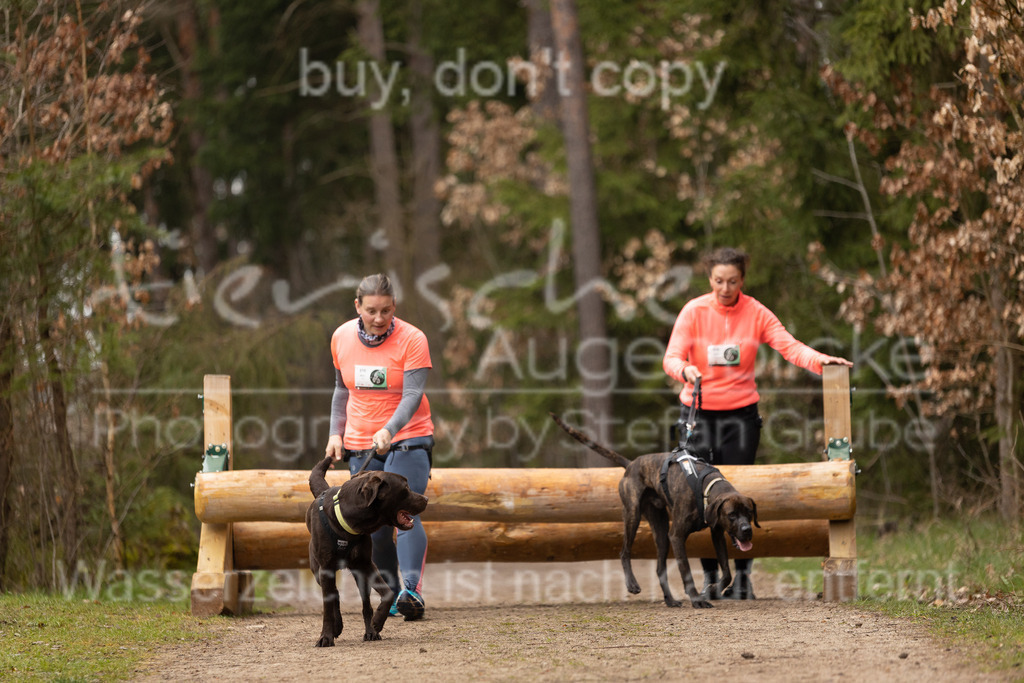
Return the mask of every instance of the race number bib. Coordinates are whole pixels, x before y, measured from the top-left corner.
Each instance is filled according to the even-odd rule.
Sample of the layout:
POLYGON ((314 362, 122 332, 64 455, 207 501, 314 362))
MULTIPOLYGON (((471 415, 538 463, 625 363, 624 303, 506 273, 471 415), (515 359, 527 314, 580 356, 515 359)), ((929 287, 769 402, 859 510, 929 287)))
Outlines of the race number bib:
POLYGON ((708 345, 707 352, 708 364, 712 366, 735 366, 740 364, 740 348, 738 344, 724 344, 722 345, 708 345))
POLYGON ((383 366, 377 366, 355 365, 355 387, 358 389, 387 389, 387 368, 383 366))

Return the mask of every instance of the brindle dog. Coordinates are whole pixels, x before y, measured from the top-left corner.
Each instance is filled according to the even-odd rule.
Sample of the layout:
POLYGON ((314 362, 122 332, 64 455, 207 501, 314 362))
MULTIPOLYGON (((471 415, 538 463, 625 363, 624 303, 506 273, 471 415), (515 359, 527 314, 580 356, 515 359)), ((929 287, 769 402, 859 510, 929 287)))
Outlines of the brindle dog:
POLYGON ((309 479, 310 489, 315 499, 306 512, 306 525, 310 533, 309 556, 310 568, 322 588, 323 604, 323 628, 315 647, 332 647, 343 628, 336 573, 346 566, 351 571, 356 581, 362 602, 362 613, 365 629, 363 641, 381 640, 380 634, 395 596, 372 561, 372 542, 370 534, 386 524, 405 530, 412 529, 414 515, 421 514, 429 502, 426 497, 410 490, 407 479, 402 475, 377 471, 360 472, 338 487, 330 487, 324 477, 333 460, 328 456, 313 468, 309 479), (369 593, 371 585, 382 599, 375 612, 371 607, 369 593))
MULTIPOLYGON (((702 492, 705 503, 704 518, 700 516, 700 501, 691 488, 681 467, 673 463, 667 470, 664 488, 661 481, 661 471, 666 459, 677 457, 672 453, 655 453, 642 455, 631 461, 620 454, 596 443, 552 414, 552 419, 575 439, 626 470, 618 486, 623 507, 624 535, 623 547, 620 555, 628 591, 635 595, 641 590, 632 569, 631 552, 641 517, 649 522, 657 548, 657 571, 665 602, 669 607, 679 607, 683 603, 673 598, 666 573, 669 540, 686 590, 693 608, 712 608, 708 595, 698 593, 693 580, 684 544, 688 536, 706 526, 710 527, 717 559, 722 571, 718 591, 724 591, 732 581, 729 565, 725 534, 729 535, 737 549, 746 552, 752 548, 752 524, 758 527, 756 505, 750 497, 741 494, 715 470, 702 492)), ((698 460, 693 463, 698 476, 710 465, 698 460)))

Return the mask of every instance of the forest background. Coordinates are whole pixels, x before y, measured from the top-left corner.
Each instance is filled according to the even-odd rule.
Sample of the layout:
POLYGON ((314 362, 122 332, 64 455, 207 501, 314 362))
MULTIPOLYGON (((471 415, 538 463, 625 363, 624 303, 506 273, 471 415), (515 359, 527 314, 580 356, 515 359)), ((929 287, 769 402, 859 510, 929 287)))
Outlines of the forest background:
MULTIPOLYGON (((235 468, 307 469, 323 454, 334 375, 327 343, 335 327, 352 316, 354 287, 366 273, 389 272, 400 289, 399 316, 427 331, 434 362, 427 391, 437 423, 435 467, 603 466, 555 430, 548 413, 557 412, 627 455, 671 448, 678 393, 660 368, 674 316, 688 299, 708 290, 699 256, 717 245, 741 246, 754 256, 744 290, 769 306, 796 337, 820 350, 853 360, 853 440, 861 523, 883 527, 908 520, 993 513, 1016 525, 1020 516, 1020 358, 1024 320, 1021 197, 1024 13, 1015 1, 936 2, 903 0, 720 2, 340 0, 336 2, 195 0, 82 2, 8 0, 0 18, 0 591, 60 586, 75 567, 194 568, 198 533, 189 486, 202 463, 202 378, 211 373, 233 378, 235 468)), ((821 381, 765 348, 757 361, 764 429, 759 462, 787 462, 823 458, 821 381)))

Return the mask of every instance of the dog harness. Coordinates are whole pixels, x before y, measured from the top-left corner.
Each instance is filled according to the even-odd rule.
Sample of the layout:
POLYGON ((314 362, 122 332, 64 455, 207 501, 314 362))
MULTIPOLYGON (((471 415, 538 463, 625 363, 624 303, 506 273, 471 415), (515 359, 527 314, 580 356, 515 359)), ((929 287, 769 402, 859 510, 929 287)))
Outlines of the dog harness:
MULTIPOLYGON (((340 537, 330 525, 328 514, 325 510, 326 490, 317 500, 320 518, 322 524, 328 533, 330 537, 334 539, 337 550, 347 552, 349 541, 340 537)), ((334 494, 333 501, 333 506, 335 517, 343 529, 354 536, 360 536, 361 534, 351 527, 346 521, 341 513, 339 497, 340 493, 340 489, 334 494)))
POLYGON ((692 491, 697 505, 701 525, 698 530, 705 528, 709 525, 706 518, 706 511, 709 494, 711 489, 715 484, 724 480, 719 470, 689 453, 685 452, 677 457, 671 454, 665 459, 661 467, 659 479, 663 494, 669 505, 673 504, 667 481, 668 471, 673 462, 678 463, 686 476, 686 480, 692 491), (697 464, 703 465, 701 472, 697 472, 697 464))
POLYGON ((688 419, 684 420, 681 414, 678 426, 680 435, 679 444, 666 458, 661 467, 659 480, 663 494, 669 505, 673 503, 667 480, 668 472, 672 462, 676 462, 683 469, 697 505, 702 529, 707 527, 706 510, 709 493, 714 484, 724 480, 719 471, 708 463, 692 454, 689 449, 689 442, 696 428, 697 416, 702 402, 701 379, 699 376, 694 383, 693 398, 689 411, 688 419), (698 475, 696 466, 698 463, 704 467, 698 475), (705 484, 706 480, 713 475, 718 476, 705 484))

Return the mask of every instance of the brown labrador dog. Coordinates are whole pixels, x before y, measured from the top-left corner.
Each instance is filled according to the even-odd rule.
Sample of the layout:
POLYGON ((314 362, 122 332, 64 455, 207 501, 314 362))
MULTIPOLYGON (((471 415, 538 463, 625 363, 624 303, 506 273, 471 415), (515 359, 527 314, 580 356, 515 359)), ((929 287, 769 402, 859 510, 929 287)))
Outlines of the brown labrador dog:
POLYGON ((670 541, 686 591, 694 608, 710 608, 709 595, 697 593, 687 558, 685 543, 688 536, 706 526, 710 527, 717 560, 722 570, 718 590, 723 591, 732 582, 725 539, 727 533, 739 550, 748 551, 752 548, 752 524, 758 527, 756 505, 750 497, 741 494, 713 468, 702 461, 690 461, 698 477, 704 473, 704 467, 713 469, 702 481, 703 502, 693 491, 682 466, 672 463, 667 470, 662 484, 662 470, 666 459, 678 457, 673 453, 655 453, 642 455, 631 461, 618 453, 598 444, 552 415, 557 424, 578 441, 625 469, 618 488, 623 507, 624 535, 623 547, 620 555, 628 591, 635 595, 641 590, 632 569, 631 552, 641 517, 649 522, 657 548, 657 571, 665 602, 669 607, 678 607, 683 604, 674 598, 670 590, 667 574, 667 554, 670 541), (703 520, 700 513, 700 507, 704 507, 703 520))
POLYGON ((412 528, 414 516, 422 513, 428 502, 427 497, 411 491, 406 478, 399 474, 376 471, 361 472, 338 487, 329 487, 325 475, 333 461, 329 456, 313 468, 309 480, 310 489, 315 499, 306 512, 306 526, 310 533, 309 554, 310 568, 321 587, 323 599, 323 628, 315 647, 332 647, 343 628, 336 573, 347 566, 354 576, 362 602, 362 613, 365 629, 363 641, 381 640, 380 634, 395 596, 373 563, 371 533, 387 524, 405 530, 412 528), (371 585, 382 599, 375 612, 371 607, 369 593, 371 585))

